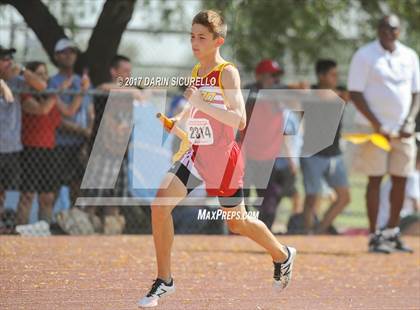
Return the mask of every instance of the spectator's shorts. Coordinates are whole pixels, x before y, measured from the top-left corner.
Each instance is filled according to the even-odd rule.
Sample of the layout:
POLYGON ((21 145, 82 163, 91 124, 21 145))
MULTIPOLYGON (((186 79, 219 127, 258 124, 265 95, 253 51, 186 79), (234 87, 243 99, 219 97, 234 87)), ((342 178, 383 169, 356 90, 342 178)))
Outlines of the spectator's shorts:
POLYGON ((89 170, 86 171, 90 174, 85 176, 88 180, 88 184, 94 184, 95 188, 82 190, 83 196, 92 197, 130 197, 128 179, 128 161, 125 157, 121 163, 120 158, 116 158, 109 156, 102 156, 102 154, 98 154, 99 157, 91 158, 91 162, 89 164, 89 170), (117 179, 113 188, 100 188, 103 187, 107 187, 107 184, 117 175, 117 179))
POLYGON ((386 174, 403 177, 407 177, 415 168, 416 154, 417 150, 414 137, 408 138, 391 138, 390 143, 391 147, 391 151, 387 152, 381 149, 370 142, 365 143, 357 146, 354 155, 353 168, 358 171, 368 176, 382 176, 386 174))
POLYGON ((21 169, 22 169, 20 190, 23 192, 35 192, 39 193, 52 192, 58 189, 57 179, 55 178, 54 167, 58 164, 54 157, 54 152, 52 149, 31 147, 25 147, 20 155, 21 169))
POLYGON ((54 172, 55 178, 60 186, 63 185, 69 185, 73 182, 81 182, 84 172, 85 168, 81 156, 81 150, 82 146, 57 146, 54 150, 54 156, 56 160, 56 164, 54 168, 54 172))
POLYGON ((274 169, 272 174, 271 176, 270 183, 273 182, 278 183, 281 189, 281 197, 291 197, 296 194, 297 190, 295 185, 296 181, 296 177, 292 172, 292 171, 289 166, 288 166, 283 169, 274 169))
MULTIPOLYGON (((188 194, 197 187, 203 183, 203 182, 199 177, 194 175, 184 164, 178 161, 174 163, 172 167, 170 168, 169 172, 175 174, 186 187, 188 194)), ((222 207, 227 208, 232 208, 238 206, 243 200, 244 194, 242 188, 240 188, 231 196, 218 196, 219 202, 222 207)))
POLYGON ((349 187, 346 169, 342 155, 329 157, 316 155, 306 158, 301 158, 301 169, 302 169, 304 185, 306 194, 322 194, 322 180, 325 180, 328 185, 333 188, 344 187, 349 187))
POLYGON ((20 182, 21 169, 20 168, 20 152, 15 152, 11 153, 0 153, 0 191, 5 190, 17 190, 20 182))

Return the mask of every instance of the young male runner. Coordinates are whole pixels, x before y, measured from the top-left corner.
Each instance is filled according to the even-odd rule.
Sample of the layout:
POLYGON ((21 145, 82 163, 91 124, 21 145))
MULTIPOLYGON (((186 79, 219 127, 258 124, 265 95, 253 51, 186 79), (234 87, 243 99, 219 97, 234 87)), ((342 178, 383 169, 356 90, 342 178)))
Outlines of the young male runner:
POLYGON ((205 182, 207 194, 218 197, 223 211, 242 215, 226 220, 230 231, 250 238, 266 249, 272 257, 274 265, 274 285, 282 289, 286 288, 291 281, 293 263, 296 253, 296 249, 280 244, 263 222, 255 218, 247 217, 243 197, 243 163, 238 146, 235 141, 235 129, 244 130, 246 123, 246 117, 243 98, 240 88, 240 79, 238 71, 231 63, 227 62, 220 56, 219 49, 224 42, 226 34, 226 27, 221 16, 216 12, 208 10, 197 14, 192 21, 191 40, 193 53, 200 62, 192 69, 192 77, 203 78, 186 90, 184 95, 190 104, 174 119, 178 121, 183 117, 188 116, 187 127, 192 146, 179 161, 175 163, 164 178, 155 200, 152 204, 152 226, 157 262, 157 278, 146 296, 139 300, 138 305, 142 307, 156 307, 159 299, 175 291, 174 281, 171 274, 171 249, 174 233, 171 211, 186 195, 202 182, 205 182), (171 205, 161 203, 162 198, 170 199, 171 205))

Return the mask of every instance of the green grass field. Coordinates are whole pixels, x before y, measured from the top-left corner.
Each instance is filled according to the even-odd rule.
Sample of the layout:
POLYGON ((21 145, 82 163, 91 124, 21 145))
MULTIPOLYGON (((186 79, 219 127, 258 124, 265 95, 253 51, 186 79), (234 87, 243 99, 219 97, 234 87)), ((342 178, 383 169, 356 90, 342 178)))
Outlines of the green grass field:
MULTIPOLYGON (((367 180, 366 176, 354 174, 350 176, 351 203, 346 208, 343 213, 338 216, 333 224, 339 229, 346 228, 367 228, 368 224, 365 203, 365 189, 367 180)), ((287 224, 287 223, 292 207, 290 199, 282 199, 279 209, 278 207, 277 217, 275 225, 280 227, 287 224)), ((297 182, 297 188, 302 197, 302 201, 304 198, 304 190, 302 182, 302 176, 299 174, 297 182)), ((321 217, 323 212, 328 208, 330 202, 326 199, 323 199, 319 216, 321 217)))

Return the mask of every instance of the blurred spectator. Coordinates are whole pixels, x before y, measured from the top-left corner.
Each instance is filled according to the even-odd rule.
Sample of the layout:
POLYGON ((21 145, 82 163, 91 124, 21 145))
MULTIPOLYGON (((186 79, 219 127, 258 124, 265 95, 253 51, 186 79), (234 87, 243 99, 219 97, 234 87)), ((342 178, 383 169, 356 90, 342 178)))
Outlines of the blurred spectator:
MULTIPOLYGON (((403 233, 404 233, 405 224, 412 221, 411 219, 416 220, 418 223, 420 220, 419 216, 420 212, 420 153, 418 150, 417 154, 416 165, 416 170, 411 173, 407 178, 407 181, 405 191, 405 198, 403 203, 403 207, 400 214, 401 220, 400 227, 403 233)), ((389 218, 390 210, 390 206, 389 197, 391 190, 392 186, 391 179, 389 178, 381 185, 380 201, 380 205, 378 217, 377 227, 382 228, 386 228, 389 218)))
MULTIPOLYGON (((94 139, 98 146, 102 151, 95 149, 95 154, 91 154, 92 168, 90 176, 97 185, 97 189, 90 190, 86 191, 86 195, 93 197, 120 197, 118 198, 130 197, 128 179, 128 160, 127 151, 128 141, 131 134, 133 117, 133 100, 142 100, 142 96, 140 90, 136 88, 126 88, 122 86, 120 81, 125 81, 132 76, 132 66, 129 58, 122 55, 116 55, 112 60, 110 66, 110 71, 111 81, 98 86, 98 90, 108 92, 115 91, 111 94, 95 97, 95 109, 97 116, 94 127, 94 139), (113 189, 101 188, 111 177, 117 175, 118 176, 113 189), (120 153, 123 152, 124 157, 121 163, 120 153), (100 132, 97 131, 101 128, 100 132)), ((104 206, 99 209, 95 206, 91 206, 86 208, 97 231, 107 234, 121 234, 125 226, 125 219, 120 213, 120 207, 116 206, 104 206)))
MULTIPOLYGON (((57 132, 55 154, 58 162, 54 168, 58 184, 69 186, 71 207, 73 206, 79 193, 80 186, 84 171, 86 158, 83 158, 86 154, 83 148, 90 137, 94 118, 94 111, 90 96, 85 95, 79 108, 75 114, 71 116, 63 115, 62 123, 57 132)), ((75 44, 67 39, 63 38, 58 41, 55 46, 55 58, 59 72, 50 79, 48 87, 52 89, 61 89, 84 92, 88 90, 90 86, 90 81, 86 71, 82 77, 74 73, 74 67, 77 57, 77 48, 75 44)), ((70 106, 76 96, 71 94, 59 94, 60 100, 65 104, 70 106)))
MULTIPOLYGON (((281 185, 276 182, 280 181, 274 176, 275 171, 273 169, 275 159, 280 155, 280 150, 283 139, 284 124, 283 123, 283 109, 274 103, 258 97, 260 89, 287 88, 280 85, 280 77, 283 71, 277 63, 273 60, 265 59, 258 64, 255 71, 256 82, 243 88, 251 90, 245 106, 247 117, 247 127, 241 132, 242 148, 246 162, 244 185, 244 194, 249 200, 250 194, 250 187, 255 185, 258 197, 264 197, 260 210, 259 218, 271 229, 273 223, 275 218, 277 208, 279 188, 281 185), (267 174, 272 176, 265 187, 267 174)), ((288 164, 293 165, 293 163, 290 159, 288 164)), ((296 170, 292 167, 292 171, 296 170)))
POLYGON ((283 157, 276 159, 274 168, 277 172, 276 174, 278 179, 277 183, 282 185, 279 193, 278 194, 278 203, 279 205, 283 197, 290 197, 292 204, 292 214, 297 214, 302 212, 302 199, 300 194, 296 187, 296 176, 299 165, 300 150, 302 145, 302 138, 299 132, 299 128, 301 119, 301 112, 291 111, 286 109, 283 113, 283 117, 285 121, 284 131, 284 135, 290 137, 290 142, 287 146, 289 149, 289 154, 290 158, 283 157), (291 160, 294 164, 289 164, 291 160))
MULTIPOLYGON (((59 188, 55 177, 53 167, 58 164, 55 159, 53 149, 55 146, 55 138, 56 130, 60 124, 61 120, 60 111, 63 115, 72 116, 78 111, 82 101, 82 95, 76 95, 71 105, 67 105, 61 102, 57 95, 42 95, 22 94, 21 98, 23 114, 22 115, 22 141, 24 148, 21 154, 21 164, 22 174, 20 188, 20 198, 18 206, 18 214, 19 224, 27 224, 29 219, 29 214, 35 193, 38 193, 39 211, 39 219, 51 223, 54 200, 54 192, 59 188)), ((26 68, 37 75, 46 83, 48 82, 48 71, 45 63, 37 61, 26 63, 26 68)), ((62 89, 66 86, 62 84, 62 89)))
POLYGON ((351 98, 360 114, 355 118, 359 128, 365 127, 367 132, 376 132, 382 134, 389 140, 391 147, 391 152, 386 152, 369 142, 361 145, 357 150, 356 158, 363 159, 358 162, 358 166, 369 178, 366 196, 370 230, 369 243, 369 250, 374 252, 389 253, 394 250, 411 251, 401 240, 398 227, 400 214, 403 204, 407 176, 414 170, 416 153, 416 148, 414 136, 415 121, 419 104, 417 95, 420 89, 419 66, 418 56, 415 51, 398 41, 400 30, 400 22, 398 17, 394 15, 382 17, 378 25, 378 39, 360 48, 353 56, 349 70, 348 87, 351 92, 351 98), (390 196, 390 216, 386 229, 380 230, 376 227, 379 206, 380 186, 384 174, 390 174, 392 185, 390 196))
MULTIPOLYGON (((336 232, 331 226, 334 220, 350 202, 349 184, 345 165, 340 147, 341 121, 340 122, 333 143, 313 156, 305 158, 301 158, 301 166, 306 196, 305 197, 304 207, 305 231, 319 233, 336 232), (325 214, 319 225, 315 226, 313 222, 316 204, 322 195, 323 185, 323 180, 336 192, 336 198, 325 214)), ((315 89, 329 89, 337 91, 338 77, 338 71, 336 62, 332 60, 318 60, 315 67, 318 83, 311 88, 315 89)))
POLYGON ((17 51, 13 48, 7 49, 0 46, 0 214, 3 210, 6 190, 17 189, 20 180, 20 166, 19 157, 22 149, 21 136, 21 110, 20 97, 12 93, 12 90, 18 89, 22 90, 28 85, 36 90, 42 91, 47 87, 44 81, 24 67, 16 64, 13 60, 13 54, 17 51))

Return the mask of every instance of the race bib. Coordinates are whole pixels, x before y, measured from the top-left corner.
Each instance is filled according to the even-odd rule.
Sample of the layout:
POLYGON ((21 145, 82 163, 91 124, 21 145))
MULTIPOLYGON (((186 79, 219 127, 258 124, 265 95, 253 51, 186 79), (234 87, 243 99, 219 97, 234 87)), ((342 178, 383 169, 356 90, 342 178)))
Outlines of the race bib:
POLYGON ((191 118, 187 120, 188 137, 189 141, 193 144, 198 145, 211 145, 214 141, 213 136, 213 132, 212 128, 208 119, 200 118, 191 118))

